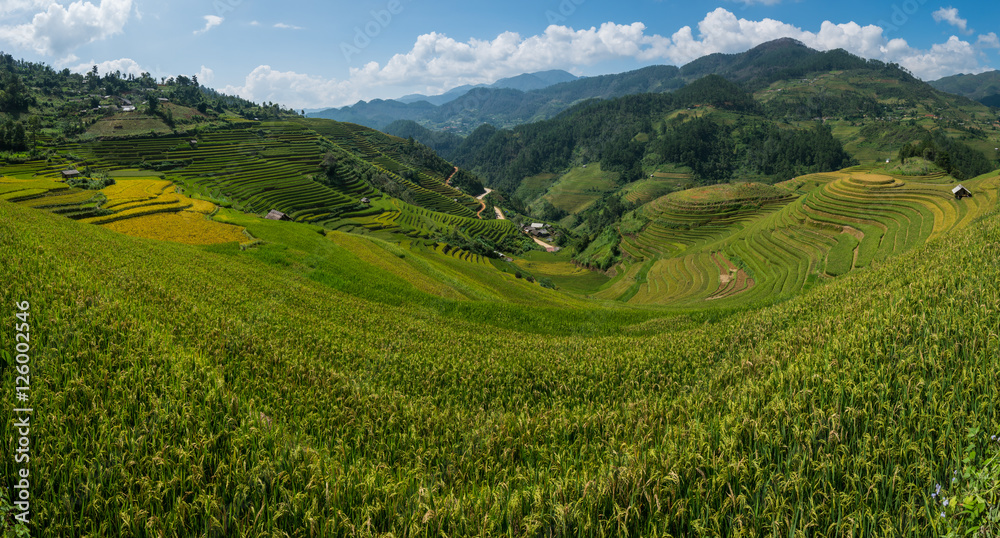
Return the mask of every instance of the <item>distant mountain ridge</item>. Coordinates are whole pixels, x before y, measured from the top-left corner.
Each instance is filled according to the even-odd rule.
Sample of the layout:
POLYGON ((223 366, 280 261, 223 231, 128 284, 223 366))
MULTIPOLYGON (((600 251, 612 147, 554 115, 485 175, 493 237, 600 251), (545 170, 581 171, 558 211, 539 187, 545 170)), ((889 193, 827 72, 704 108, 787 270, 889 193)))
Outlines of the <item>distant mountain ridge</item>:
POLYGON ((928 83, 938 90, 963 96, 980 102, 988 106, 1000 107, 1000 71, 995 70, 978 74, 959 74, 943 78, 928 83))
MULTIPOLYGON (((411 120, 436 130, 449 130, 466 133, 485 123, 506 127, 547 119, 584 100, 596 98, 604 99, 640 93, 671 91, 684 85, 684 81, 678 78, 679 69, 673 66, 653 66, 618 74, 579 78, 526 91, 515 87, 474 87, 461 95, 440 105, 425 100, 406 103, 399 100, 374 100, 340 108, 329 109, 308 116, 360 124, 380 130, 396 120, 411 120)), ((535 78, 551 82, 552 71, 505 79, 504 85, 526 87, 536 84, 535 78)))
POLYGON ((545 88, 559 83, 568 82, 582 78, 562 70, 550 70, 534 73, 528 73, 501 79, 491 84, 465 85, 459 86, 439 95, 431 96, 420 94, 410 94, 394 100, 408 104, 423 101, 439 106, 458 98, 476 88, 513 89, 526 92, 545 88))

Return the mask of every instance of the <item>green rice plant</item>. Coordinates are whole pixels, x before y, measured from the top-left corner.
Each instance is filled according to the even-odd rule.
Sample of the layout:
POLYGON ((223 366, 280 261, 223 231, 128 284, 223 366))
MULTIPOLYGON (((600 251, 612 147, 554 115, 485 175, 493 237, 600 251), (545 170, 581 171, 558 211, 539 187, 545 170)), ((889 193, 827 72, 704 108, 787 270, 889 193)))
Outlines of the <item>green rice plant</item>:
POLYGON ((840 276, 849 272, 852 268, 854 263, 855 253, 859 245, 859 241, 854 237, 849 234, 842 234, 836 238, 838 243, 827 253, 827 259, 825 273, 831 276, 840 276))

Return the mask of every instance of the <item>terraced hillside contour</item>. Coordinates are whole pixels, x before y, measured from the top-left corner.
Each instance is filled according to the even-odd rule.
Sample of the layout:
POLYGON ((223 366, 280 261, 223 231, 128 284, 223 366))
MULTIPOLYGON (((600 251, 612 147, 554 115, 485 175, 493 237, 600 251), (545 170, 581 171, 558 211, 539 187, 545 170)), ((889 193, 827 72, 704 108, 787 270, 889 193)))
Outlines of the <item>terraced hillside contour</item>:
POLYGON ((709 187, 663 197, 643 207, 641 214, 650 221, 638 235, 622 237, 620 250, 631 258, 620 280, 597 296, 643 304, 699 304, 709 299, 724 304, 746 303, 790 296, 818 280, 838 276, 882 262, 937 237, 966 227, 974 220, 996 206, 999 180, 996 173, 962 182, 974 192, 974 197, 957 201, 950 191, 957 181, 940 173, 927 176, 895 176, 870 168, 859 167, 835 173, 804 176, 757 194, 749 195, 754 187, 709 187))
MULTIPOLYGON (((42 182, 33 190, 8 195, 16 200, 45 197, 36 204, 90 223, 113 225, 116 229, 164 238, 182 233, 181 228, 190 228, 187 241, 212 241, 235 238, 221 228, 208 229, 187 210, 198 197, 260 215, 276 209, 296 221, 338 229, 373 230, 425 238, 457 232, 473 240, 479 238, 498 243, 517 234, 516 226, 475 218, 482 205, 477 199, 446 184, 446 176, 436 170, 401 164, 407 157, 397 149, 407 141, 392 138, 363 127, 324 120, 271 122, 239 122, 198 132, 196 136, 163 136, 115 139, 57 145, 47 159, 0 167, 0 172, 22 179, 42 182), (113 177, 157 176, 178 186, 180 194, 168 193, 126 203, 92 191, 68 190, 59 182, 62 170, 75 168, 113 177), (404 204, 377 190, 380 181, 394 186, 393 195, 403 196, 412 203, 404 204), (148 216, 143 223, 122 221, 124 217, 148 216), (65 196, 54 198, 56 191, 65 196)), ((194 213, 212 213, 197 208, 194 213)))

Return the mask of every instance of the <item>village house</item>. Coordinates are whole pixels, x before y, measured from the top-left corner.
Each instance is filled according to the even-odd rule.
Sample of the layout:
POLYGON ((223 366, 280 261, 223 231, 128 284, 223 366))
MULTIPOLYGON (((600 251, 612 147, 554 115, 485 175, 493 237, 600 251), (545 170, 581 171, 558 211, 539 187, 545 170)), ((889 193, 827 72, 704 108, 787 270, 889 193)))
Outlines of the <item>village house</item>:
POLYGON ((952 192, 956 199, 959 200, 964 199, 962 198, 972 197, 972 193, 966 188, 960 184, 953 189, 952 188, 952 192))
POLYGON ((285 214, 279 211, 272 209, 265 217, 265 219, 273 220, 278 221, 291 221, 291 218, 285 214))

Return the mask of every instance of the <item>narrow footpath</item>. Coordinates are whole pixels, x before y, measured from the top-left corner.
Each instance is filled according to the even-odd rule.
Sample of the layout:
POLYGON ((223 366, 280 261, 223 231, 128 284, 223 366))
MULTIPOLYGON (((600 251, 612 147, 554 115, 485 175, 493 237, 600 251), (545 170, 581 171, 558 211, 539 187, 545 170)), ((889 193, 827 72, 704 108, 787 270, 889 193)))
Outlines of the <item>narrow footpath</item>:
POLYGON ((482 219, 481 214, 487 207, 483 199, 493 191, 493 190, 485 187, 485 193, 481 194, 475 198, 481 202, 481 208, 477 214, 477 218, 482 219))
MULTIPOLYGON (((549 244, 537 238, 532 236, 533 241, 537 244, 545 248, 547 252, 556 252, 560 250, 559 247, 549 244)), ((494 209, 499 220, 506 220, 505 216, 500 208, 495 206, 494 209)), ((485 198, 485 194, 480 196, 485 198)), ((492 191, 488 190, 487 194, 492 191)))

